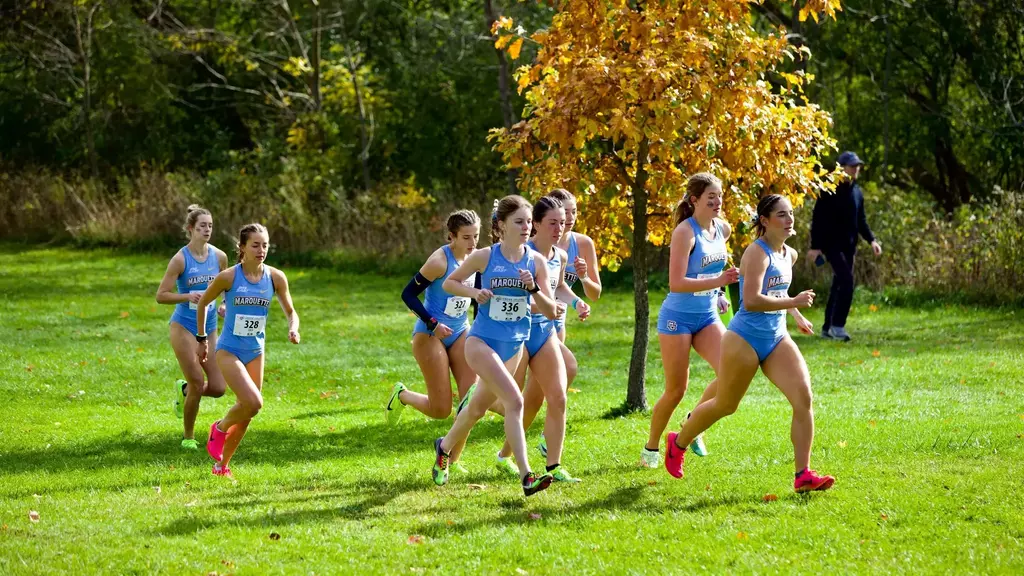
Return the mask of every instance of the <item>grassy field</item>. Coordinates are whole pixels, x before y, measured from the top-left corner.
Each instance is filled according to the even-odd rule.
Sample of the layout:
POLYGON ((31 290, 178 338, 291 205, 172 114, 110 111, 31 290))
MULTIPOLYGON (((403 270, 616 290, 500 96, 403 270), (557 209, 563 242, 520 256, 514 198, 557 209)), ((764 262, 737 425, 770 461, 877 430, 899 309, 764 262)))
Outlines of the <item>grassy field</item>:
MULTIPOLYGON (((502 574, 827 572, 1024 573, 1024 363, 1024 312, 954 307, 888 309, 859 298, 849 325, 857 340, 847 345, 798 336, 814 380, 817 428, 812 465, 839 478, 829 493, 793 495, 788 403, 759 375, 739 412, 708 431, 709 458, 690 460, 683 480, 636 467, 648 416, 608 417, 624 398, 633 322, 631 294, 609 294, 595 305, 592 322, 570 324, 570 342, 582 366, 570 400, 569 442, 563 462, 584 484, 554 487, 528 500, 492 467, 503 433, 500 419, 485 420, 474 430, 464 461, 470 472, 440 489, 431 483, 432 441, 451 425, 407 412, 398 427, 386 428, 381 409, 393 381, 424 389, 409 348, 412 319, 398 298, 405 280, 307 269, 287 269, 303 326, 301 346, 288 345, 282 313, 275 303, 269 323, 266 403, 232 463, 236 482, 211 476, 206 452, 185 453, 179 448, 180 426, 171 412, 170 381, 180 376, 167 340, 168 306, 156 306, 153 296, 166 263, 163 258, 61 249, 0 249, 0 390, 7 399, 0 409, 0 574, 498 573, 502 574)), ((231 396, 202 402, 197 439, 233 400, 231 396)), ((653 403, 663 386, 656 338, 648 364, 648 399, 653 403)), ((692 405, 712 373, 703 361, 695 361, 685 407, 692 405)), ((820 325, 821 306, 807 315, 820 325)), ((528 435, 535 447, 539 426, 528 435)), ((535 468, 543 461, 532 447, 535 468)))

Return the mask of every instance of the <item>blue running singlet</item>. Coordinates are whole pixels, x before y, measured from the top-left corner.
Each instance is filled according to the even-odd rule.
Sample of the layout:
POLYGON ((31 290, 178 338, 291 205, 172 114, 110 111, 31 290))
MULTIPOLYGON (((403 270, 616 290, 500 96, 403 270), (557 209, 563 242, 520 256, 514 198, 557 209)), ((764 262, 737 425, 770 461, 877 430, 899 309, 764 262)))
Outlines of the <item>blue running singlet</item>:
MULTIPOLYGON (((763 312, 752 312, 747 310, 742 299, 744 278, 741 274, 740 279, 740 295, 739 310, 730 322, 728 329, 740 335, 754 348, 758 355, 759 361, 763 362, 787 334, 786 316, 787 309, 763 312)), ((788 290, 792 280, 792 262, 788 246, 783 254, 775 253, 763 239, 759 238, 755 243, 769 256, 769 262, 762 283, 761 294, 773 298, 789 298, 788 290)))
MULTIPOLYGON (((698 280, 718 277, 724 269, 728 258, 728 252, 721 225, 716 219, 714 222, 715 234, 714 238, 708 238, 693 216, 685 220, 692 228, 695 240, 693 248, 688 257, 686 278, 698 280)), ((710 289, 698 292, 670 292, 662 304, 664 308, 679 312, 715 312, 717 289, 710 289)))
POLYGON ((238 353, 255 353, 254 357, 259 355, 264 349, 266 323, 270 305, 274 290, 270 268, 265 265, 261 279, 256 283, 250 282, 245 276, 242 266, 238 263, 235 267, 234 279, 231 287, 225 294, 226 311, 223 329, 217 344, 217 350, 224 349, 242 358, 238 353))
MULTIPOLYGON (((552 334, 560 328, 558 320, 551 320, 542 314, 532 313, 531 320, 530 338, 526 342, 527 353, 531 357, 535 356, 552 334)), ((559 283, 562 266, 560 252, 557 248, 553 248, 555 256, 548 260, 546 254, 540 254, 546 261, 551 289, 553 294, 559 283)), ((527 245, 533 250, 537 250, 536 246, 531 240, 527 245)))
MULTIPOLYGON (((446 270, 444 274, 430 283, 424 293, 424 307, 431 316, 440 323, 446 324, 454 334, 443 340, 445 347, 449 348, 468 327, 468 312, 471 302, 470 298, 455 296, 448 293, 443 289, 443 283, 459 265, 449 245, 444 245, 442 249, 446 257, 446 270)), ((422 320, 417 319, 414 327, 413 334, 420 333, 433 334, 422 320)), ((462 283, 469 287, 474 287, 475 273, 462 283)))
MULTIPOLYGON (((187 245, 180 250, 184 258, 184 270, 178 277, 176 281, 177 293, 182 294, 188 294, 194 292, 204 292, 220 271, 218 258, 215 250, 208 246, 207 258, 201 262, 195 259, 187 245)), ((197 335, 197 305, 190 302, 181 302, 176 304, 170 321, 181 325, 194 335, 197 335)), ((215 303, 211 302, 207 309, 205 333, 210 334, 216 330, 217 322, 217 316, 215 312, 215 303)))
POLYGON ((493 293, 493 297, 479 307, 479 312, 470 330, 470 335, 486 340, 490 340, 521 343, 529 338, 531 326, 530 295, 519 277, 519 269, 526 269, 536 276, 535 264, 532 255, 534 251, 528 247, 524 250, 525 254, 516 264, 506 259, 501 251, 502 244, 491 245, 488 263, 481 275, 481 287, 493 293))

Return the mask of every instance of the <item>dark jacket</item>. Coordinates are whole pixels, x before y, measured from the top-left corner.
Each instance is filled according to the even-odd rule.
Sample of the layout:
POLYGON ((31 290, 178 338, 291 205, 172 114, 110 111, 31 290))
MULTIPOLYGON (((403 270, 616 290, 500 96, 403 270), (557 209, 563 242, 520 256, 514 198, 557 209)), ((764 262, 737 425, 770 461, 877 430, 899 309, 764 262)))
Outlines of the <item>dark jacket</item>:
POLYGON ((858 233, 869 243, 875 239, 866 221, 862 191, 856 181, 847 181, 838 185, 834 193, 823 193, 818 199, 814 207, 811 228, 811 248, 825 251, 834 250, 850 250, 856 246, 858 233))

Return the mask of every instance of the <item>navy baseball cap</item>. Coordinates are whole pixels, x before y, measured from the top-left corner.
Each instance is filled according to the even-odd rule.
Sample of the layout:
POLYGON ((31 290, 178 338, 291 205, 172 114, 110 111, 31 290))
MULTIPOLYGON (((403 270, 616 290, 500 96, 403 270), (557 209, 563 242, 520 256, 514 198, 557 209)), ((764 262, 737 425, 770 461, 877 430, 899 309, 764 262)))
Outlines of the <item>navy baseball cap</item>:
POLYGON ((841 166, 849 166, 864 165, 864 163, 854 152, 850 151, 845 151, 838 156, 837 163, 841 166))

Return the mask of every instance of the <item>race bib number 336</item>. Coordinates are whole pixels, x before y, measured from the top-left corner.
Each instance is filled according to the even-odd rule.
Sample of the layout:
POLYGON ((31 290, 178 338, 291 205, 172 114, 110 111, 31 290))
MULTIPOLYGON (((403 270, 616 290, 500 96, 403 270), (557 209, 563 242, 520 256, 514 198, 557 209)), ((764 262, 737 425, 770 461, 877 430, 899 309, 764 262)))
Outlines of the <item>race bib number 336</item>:
POLYGON ((266 317, 264 316, 238 314, 235 318, 233 333, 235 336, 246 337, 253 337, 264 332, 266 317))
POLYGON ((490 300, 490 306, 489 317, 495 321, 504 322, 515 322, 520 320, 526 316, 529 312, 529 305, 527 296, 521 296, 515 297, 495 295, 490 300))

